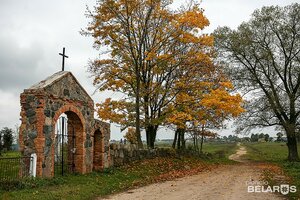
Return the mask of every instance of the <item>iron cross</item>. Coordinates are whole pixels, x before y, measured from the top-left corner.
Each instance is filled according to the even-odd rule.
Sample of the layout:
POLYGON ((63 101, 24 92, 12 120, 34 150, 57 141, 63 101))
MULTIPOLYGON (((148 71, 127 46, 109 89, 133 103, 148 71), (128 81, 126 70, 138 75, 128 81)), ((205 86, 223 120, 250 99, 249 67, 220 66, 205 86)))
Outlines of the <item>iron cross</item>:
POLYGON ((65 58, 67 58, 69 57, 65 55, 65 47, 63 47, 63 53, 60 53, 58 54, 62 56, 62 71, 64 71, 64 68, 65 58))

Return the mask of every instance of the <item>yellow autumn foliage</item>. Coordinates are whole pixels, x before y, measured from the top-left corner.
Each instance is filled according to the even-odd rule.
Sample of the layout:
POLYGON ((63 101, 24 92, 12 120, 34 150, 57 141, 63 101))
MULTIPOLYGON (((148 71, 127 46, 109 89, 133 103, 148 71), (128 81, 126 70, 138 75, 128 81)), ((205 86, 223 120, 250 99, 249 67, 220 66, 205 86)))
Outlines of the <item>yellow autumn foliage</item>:
POLYGON ((136 133, 136 131, 134 127, 129 127, 127 130, 126 135, 125 133, 124 138, 128 140, 131 144, 137 144, 137 137, 135 133, 136 133))
MULTIPOLYGON (((208 34, 202 34, 201 31, 210 24, 199 5, 190 0, 190 5, 175 11, 168 8, 172 1, 162 0, 103 0, 96 6, 95 11, 90 14, 92 20, 87 29, 87 35, 91 35, 94 39, 94 47, 99 50, 105 49, 100 58, 90 63, 90 70, 94 77, 94 84, 98 86, 101 91, 106 90, 122 93, 127 99, 115 101, 108 99, 97 105, 97 112, 101 119, 128 126, 133 126, 136 113, 140 112, 141 126, 145 127, 150 125, 173 124, 184 129, 188 121, 199 125, 225 116, 236 116, 244 110, 240 107, 242 101, 239 95, 231 95, 229 90, 232 89, 232 84, 224 79, 222 74, 214 64, 213 36, 208 34), (136 99, 139 99, 139 107, 135 107, 136 99), (105 59, 107 55, 111 59, 105 59)), ((129 137, 134 131, 131 127, 127 133, 129 137)))

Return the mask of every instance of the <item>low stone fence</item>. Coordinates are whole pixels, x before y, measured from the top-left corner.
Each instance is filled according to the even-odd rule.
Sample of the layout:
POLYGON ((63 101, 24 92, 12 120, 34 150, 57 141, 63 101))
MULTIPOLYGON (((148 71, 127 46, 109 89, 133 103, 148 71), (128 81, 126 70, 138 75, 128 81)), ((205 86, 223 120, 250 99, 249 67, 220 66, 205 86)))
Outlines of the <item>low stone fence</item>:
POLYGON ((137 145, 130 144, 126 144, 112 143, 114 144, 110 144, 110 164, 111 168, 113 166, 117 167, 134 161, 137 160, 147 159, 157 157, 164 157, 175 156, 176 153, 174 149, 169 148, 165 148, 145 149, 138 149, 137 145))

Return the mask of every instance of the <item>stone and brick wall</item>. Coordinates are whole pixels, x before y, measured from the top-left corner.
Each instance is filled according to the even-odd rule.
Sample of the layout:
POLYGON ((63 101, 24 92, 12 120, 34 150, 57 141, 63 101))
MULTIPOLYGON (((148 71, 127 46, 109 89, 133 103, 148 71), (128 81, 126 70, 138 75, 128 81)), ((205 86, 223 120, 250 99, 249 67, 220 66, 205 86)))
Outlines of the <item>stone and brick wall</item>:
POLYGON ((132 144, 128 144, 112 143, 114 144, 110 144, 110 167, 117 167, 138 160, 146 159, 158 157, 166 157, 175 156, 176 152, 172 149, 170 148, 166 148, 146 149, 138 149, 137 145, 132 144))
POLYGON ((97 163, 94 162, 94 169, 97 170, 101 170, 109 167, 110 160, 109 151, 110 130, 110 124, 95 119, 94 122, 94 132, 93 130, 94 136, 93 134, 94 140, 92 141, 94 141, 93 145, 95 149, 93 150, 97 160, 97 157, 103 162, 97 163), (96 142, 97 140, 98 142, 97 137, 101 137, 100 144, 96 142), (98 148, 100 151, 101 152, 97 151, 98 148), (100 136, 98 135, 96 134, 100 134, 100 136))
MULTIPOLYGON (((160 156, 170 156, 175 155, 174 150, 166 148, 152 149, 138 149, 136 145, 126 144, 109 144, 110 136, 110 124, 94 119, 94 102, 70 72, 59 72, 26 90, 21 95, 21 116, 22 120, 19 138, 21 151, 23 155, 28 156, 35 152, 37 156, 37 176, 42 177, 50 177, 54 176, 55 148, 55 126, 61 114, 66 113, 68 120, 68 130, 74 129, 76 136, 75 147, 76 151, 75 156, 75 171, 79 173, 87 173, 93 170, 102 170, 114 166, 116 167, 138 160, 160 156)), ((68 144, 68 151, 74 149, 68 144)))

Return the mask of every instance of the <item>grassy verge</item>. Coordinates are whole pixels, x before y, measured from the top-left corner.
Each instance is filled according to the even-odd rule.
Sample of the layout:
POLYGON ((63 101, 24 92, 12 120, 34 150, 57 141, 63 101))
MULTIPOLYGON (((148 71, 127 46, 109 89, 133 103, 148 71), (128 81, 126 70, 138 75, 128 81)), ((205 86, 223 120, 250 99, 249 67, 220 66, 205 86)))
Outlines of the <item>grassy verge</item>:
POLYGON ((2 199, 20 199, 24 200, 29 199, 70 199, 74 200, 79 199, 92 199, 98 196, 103 196, 128 189, 136 186, 149 184, 150 183, 162 181, 184 176, 189 174, 193 174, 213 167, 200 160, 195 158, 156 158, 154 159, 141 161, 132 163, 132 164, 119 168, 108 170, 104 172, 95 172, 85 175, 72 175, 58 178, 48 179, 29 180, 19 186, 19 189, 15 189, 11 191, 7 192, 0 190, 0 195, 2 192, 2 199))
POLYGON ((237 143, 204 143, 203 148, 203 152, 213 155, 212 160, 209 161, 214 163, 229 164, 233 164, 237 162, 228 159, 228 158, 230 155, 235 153, 238 147, 236 144, 237 143))
POLYGON ((19 166, 20 161, 19 156, 20 158, 20 152, 13 151, 9 151, 9 152, 2 153, 0 157, 0 184, 6 184, 6 181, 3 182, 4 179, 14 179, 18 178, 20 169, 20 164, 19 166))
POLYGON ((237 147, 236 143, 204 143, 203 146, 203 151, 206 152, 214 154, 220 152, 220 151, 224 151, 225 155, 228 156, 235 153, 237 149, 237 147))
MULTIPOLYGON (((299 199, 300 197, 300 162, 288 162, 286 159, 288 154, 288 150, 286 144, 284 143, 246 143, 245 145, 247 148, 247 152, 246 158, 255 161, 263 162, 267 162, 275 164, 281 167, 286 175, 289 177, 289 184, 291 185, 295 185, 297 188, 297 193, 290 193, 290 198, 293 199, 299 199)), ((270 181, 276 182, 276 180, 271 180, 275 178, 274 173, 268 173, 268 178, 269 176, 270 181)), ((300 149, 300 145, 298 145, 298 149, 300 149)))
POLYGON ((204 170, 208 170, 214 168, 220 164, 224 164, 231 163, 226 156, 235 151, 235 144, 206 144, 205 149, 213 155, 211 159, 202 159, 195 157, 187 157, 179 156, 164 158, 157 158, 134 162, 128 165, 118 168, 109 169, 103 172, 95 172, 84 175, 72 175, 61 177, 57 177, 50 179, 44 179, 26 180, 21 183, 16 182, 13 189, 7 184, 7 188, 3 187, 0 190, 0 199, 20 199, 24 200, 29 199, 70 199, 74 200, 79 199, 94 199, 95 197, 104 196, 130 189, 136 187, 146 185, 152 183, 170 180, 188 175, 196 174, 204 170), (225 152, 224 157, 220 158, 216 156, 219 151, 225 152))
POLYGON ((20 152, 16 151, 7 151, 9 152, 2 153, 0 157, 1 158, 5 158, 20 157, 21 156, 20 152))

